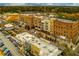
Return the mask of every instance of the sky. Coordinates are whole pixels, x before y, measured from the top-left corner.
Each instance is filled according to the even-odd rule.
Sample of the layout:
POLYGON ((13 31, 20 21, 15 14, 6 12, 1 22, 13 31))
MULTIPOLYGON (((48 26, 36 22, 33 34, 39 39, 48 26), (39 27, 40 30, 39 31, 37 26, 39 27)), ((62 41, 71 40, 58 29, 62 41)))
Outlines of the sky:
POLYGON ((0 3, 0 6, 79 6, 79 3, 0 3))

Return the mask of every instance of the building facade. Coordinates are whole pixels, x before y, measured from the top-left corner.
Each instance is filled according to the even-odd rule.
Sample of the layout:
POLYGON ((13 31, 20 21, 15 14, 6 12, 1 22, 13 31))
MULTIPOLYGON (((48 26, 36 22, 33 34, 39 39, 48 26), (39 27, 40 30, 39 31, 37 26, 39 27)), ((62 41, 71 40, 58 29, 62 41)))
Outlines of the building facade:
POLYGON ((67 38, 69 42, 73 41, 71 42, 76 42, 76 40, 78 37, 78 22, 71 21, 62 19, 53 19, 55 20, 52 19, 51 23, 50 27, 51 25, 50 29, 51 27, 51 32, 50 30, 51 34, 52 34, 56 36, 62 37, 61 36, 65 37, 66 40, 67 38))
POLYGON ((19 16, 21 15, 17 13, 12 13, 14 14, 6 14, 5 17, 6 15, 5 20, 9 20, 16 21, 20 19, 19 16))
MULTIPOLYGON (((21 20, 24 20, 22 21, 26 23, 26 27, 30 29, 34 28, 34 29, 39 30, 43 31, 41 30, 48 32, 52 35, 56 37, 57 36, 58 37, 62 37, 60 36, 66 37, 64 38, 70 42, 73 41, 71 42, 75 42, 78 37, 79 25, 79 23, 75 21, 73 21, 62 19, 54 18, 50 16, 51 17, 39 15, 31 14, 22 14, 21 16, 21 20)), ((15 13, 15 15, 16 15, 16 14, 15 13)), ((40 33, 41 33, 41 32, 40 31, 40 33)))
POLYGON ((35 29, 40 30, 41 28, 41 21, 43 17, 41 16, 34 16, 33 21, 33 25, 35 29))
POLYGON ((33 15, 27 14, 26 15, 22 15, 23 20, 26 24, 27 28, 31 29, 33 26, 33 15))
POLYGON ((50 19, 48 18, 43 18, 45 19, 41 21, 41 29, 44 31, 50 32, 50 19))

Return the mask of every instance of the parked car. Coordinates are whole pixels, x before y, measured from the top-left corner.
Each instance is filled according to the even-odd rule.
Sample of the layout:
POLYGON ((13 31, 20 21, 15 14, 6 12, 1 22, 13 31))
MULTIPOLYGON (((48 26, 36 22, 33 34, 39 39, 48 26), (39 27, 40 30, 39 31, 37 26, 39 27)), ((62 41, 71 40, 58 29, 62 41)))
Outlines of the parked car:
POLYGON ((3 47, 2 51, 3 50, 4 52, 7 48, 8 47, 3 47))
POLYGON ((16 48, 18 45, 19 44, 15 41, 11 42, 15 45, 16 48))
POLYGON ((12 42, 15 41, 10 37, 7 38, 12 42))
POLYGON ((5 55, 8 56, 12 56, 11 52, 9 52, 5 55))
POLYGON ((5 56, 12 56, 12 55, 10 51, 7 47, 3 47, 2 51, 3 51, 5 56))
POLYGON ((1 40, 0 43, 0 47, 4 46, 4 44, 1 40))
POLYGON ((9 54, 10 52, 7 48, 4 52, 5 56, 8 52, 9 54))
POLYGON ((8 37, 8 38, 15 46, 16 48, 18 45, 18 44, 12 37, 8 37))

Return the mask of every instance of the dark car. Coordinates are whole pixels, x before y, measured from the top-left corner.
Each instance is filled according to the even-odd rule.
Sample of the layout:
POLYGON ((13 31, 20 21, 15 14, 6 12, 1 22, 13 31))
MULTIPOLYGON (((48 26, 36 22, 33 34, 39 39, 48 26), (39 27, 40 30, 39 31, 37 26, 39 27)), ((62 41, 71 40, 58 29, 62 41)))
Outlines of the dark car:
POLYGON ((13 38, 9 37, 8 38, 12 43, 14 41, 13 38))
POLYGON ((4 44, 1 40, 0 43, 0 47, 4 46, 4 44))
POLYGON ((11 52, 7 52, 9 53, 6 53, 6 56, 12 56, 11 52))

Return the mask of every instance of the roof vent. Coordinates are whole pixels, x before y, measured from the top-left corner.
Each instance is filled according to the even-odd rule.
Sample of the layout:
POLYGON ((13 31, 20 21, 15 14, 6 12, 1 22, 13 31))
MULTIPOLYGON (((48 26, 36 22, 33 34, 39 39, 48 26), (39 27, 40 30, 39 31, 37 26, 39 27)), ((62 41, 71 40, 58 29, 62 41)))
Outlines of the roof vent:
POLYGON ((47 46, 42 47, 45 48, 47 48, 47 46))
POLYGON ((35 41, 38 42, 38 40, 35 41))
POLYGON ((40 45, 42 43, 37 43, 40 45))
POLYGON ((53 53, 51 52, 53 51, 49 50, 50 53, 53 53))

